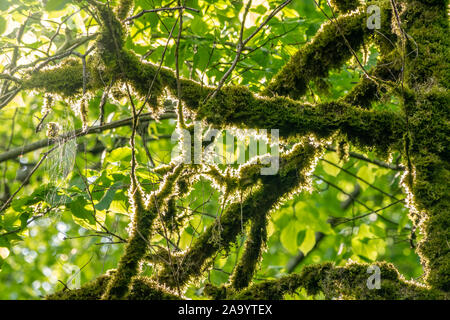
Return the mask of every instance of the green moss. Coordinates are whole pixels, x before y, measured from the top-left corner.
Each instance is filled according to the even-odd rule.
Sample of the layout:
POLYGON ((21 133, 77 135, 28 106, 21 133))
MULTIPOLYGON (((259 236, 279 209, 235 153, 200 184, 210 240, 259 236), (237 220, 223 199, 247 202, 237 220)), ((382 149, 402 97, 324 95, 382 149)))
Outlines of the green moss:
POLYGON ((134 3, 134 0, 119 0, 119 2, 116 8, 116 12, 117 18, 121 21, 127 18, 128 16, 129 15, 134 3))
POLYGON ((99 300, 104 292, 109 280, 111 279, 111 275, 116 271, 110 270, 105 274, 100 276, 94 280, 82 286, 78 289, 70 290, 66 289, 47 296, 46 297, 47 300, 99 300))
POLYGON ((435 86, 430 88, 423 88, 416 97, 405 102, 407 110, 411 115, 409 119, 410 138, 409 153, 411 162, 413 166, 413 175, 406 178, 405 182, 412 193, 415 207, 411 214, 411 219, 420 227, 424 237, 418 245, 418 252, 424 265, 425 278, 429 284, 446 291, 450 291, 450 248, 448 244, 450 237, 450 202, 448 196, 450 173, 448 139, 450 133, 449 118, 450 95, 447 90, 435 86))
MULTIPOLYGON (((359 83, 353 87, 349 93, 344 96, 341 100, 354 106, 358 106, 366 109, 370 109, 373 101, 381 99, 383 95, 389 95, 393 93, 389 86, 380 81, 375 81, 364 76, 359 82, 359 83)), ((393 50, 387 55, 379 56, 378 58, 377 65, 369 71, 369 75, 377 79, 384 81, 388 81, 393 84, 400 79, 401 71, 401 59, 399 58, 399 54, 397 50, 393 50)))
POLYGON ((252 279, 256 270, 257 265, 261 257, 263 247, 267 240, 267 227, 266 229, 267 219, 266 214, 253 218, 252 224, 248 239, 247 239, 244 252, 232 276, 232 287, 238 290, 240 290, 248 286, 252 279))
POLYGON ((172 194, 168 199, 166 208, 163 214, 163 222, 165 226, 169 232, 179 232, 183 228, 184 220, 188 217, 185 215, 179 215, 180 211, 177 207, 177 200, 185 198, 188 195, 192 188, 193 183, 190 183, 189 179, 194 175, 194 171, 190 172, 186 172, 176 181, 175 190, 172 194))
MULTIPOLYGON (((116 272, 115 270, 110 270, 105 274, 100 276, 94 280, 82 286, 78 289, 70 290, 63 290, 47 296, 46 300, 100 300, 107 287, 108 283, 116 272)), ((130 292, 124 298, 131 300, 179 300, 183 298, 154 282, 147 277, 138 276, 133 278, 130 285, 130 292)))
POLYGON ((369 289, 367 285, 367 280, 370 275, 367 271, 370 264, 364 264, 352 263, 342 267, 335 266, 331 263, 318 264, 305 266, 301 273, 285 276, 277 280, 270 280, 261 282, 239 292, 227 296, 227 299, 274 300, 283 299, 283 296, 288 293, 293 293, 300 288, 305 288, 309 295, 314 295, 323 292, 327 298, 362 299, 385 299, 389 300, 396 299, 445 299, 449 296, 443 292, 427 288, 425 286, 412 282, 405 281, 399 274, 397 270, 389 263, 378 262, 373 264, 380 268, 381 289, 369 289))
POLYGON ((133 208, 133 217, 131 233, 123 255, 121 256, 116 273, 109 283, 105 293, 102 298, 105 299, 123 299, 129 290, 130 281, 138 272, 140 260, 144 257, 147 250, 147 241, 151 233, 151 227, 157 215, 157 210, 155 206, 149 206, 148 209, 144 203, 144 197, 140 188, 131 188, 130 190, 131 204, 133 208))
POLYGON ((100 3, 97 7, 97 11, 101 20, 101 25, 100 34, 97 41, 97 48, 107 65, 114 63, 119 63, 119 61, 113 61, 120 55, 120 51, 122 50, 124 42, 124 33, 122 25, 108 5, 100 5, 100 3))
POLYGON ((222 286, 218 287, 213 285, 209 283, 207 283, 204 288, 204 293, 205 295, 210 297, 215 300, 225 300, 231 289, 227 288, 226 286, 222 286))
POLYGON ((346 13, 350 11, 354 10, 360 5, 360 1, 358 0, 330 0, 330 3, 334 9, 342 13, 346 13))
MULTIPOLYGON (((77 93, 80 93, 83 85, 83 67, 80 59, 68 58, 58 65, 52 68, 46 69, 36 72, 31 73, 29 77, 23 80, 23 89, 27 90, 34 89, 50 93, 56 93, 65 97, 72 96, 77 93)), ((87 81, 91 78, 91 74, 89 72, 87 81)))
POLYGON ((357 51, 369 34, 366 24, 366 14, 360 11, 338 17, 336 23, 329 22, 323 25, 312 41, 303 47, 298 51, 275 77, 263 94, 269 96, 278 95, 289 96, 296 99, 304 95, 307 89, 309 81, 327 77, 330 70, 340 67, 343 63, 352 57, 352 54, 345 42, 340 35, 339 28, 348 41, 353 50, 357 51))
POLYGON ((408 55, 406 64, 405 77, 412 87, 428 82, 433 81, 445 88, 449 88, 450 84, 450 39, 448 36, 449 28, 446 1, 433 1, 407 1, 407 9, 402 13, 401 18, 405 29, 411 38, 407 45, 407 52, 415 52, 417 49, 417 54, 408 55))
POLYGON ((220 219, 204 231, 184 255, 170 265, 166 265, 157 276, 157 280, 170 287, 177 287, 185 285, 191 279, 201 275, 209 259, 220 250, 227 250, 234 241, 244 225, 250 220, 258 216, 266 214, 278 204, 282 197, 307 184, 306 173, 312 166, 321 149, 309 143, 297 145, 293 151, 280 159, 281 167, 280 174, 271 176, 261 176, 262 186, 243 199, 242 203, 238 201, 231 203, 223 213, 220 219), (220 239, 218 242, 216 232, 220 229, 220 239))
POLYGON ((408 134, 406 140, 405 161, 410 169, 410 174, 404 178, 404 183, 408 189, 412 207, 410 217, 423 234, 422 240, 418 243, 417 251, 424 266, 425 280, 434 288, 450 292, 450 248, 448 240, 450 236, 450 201, 448 197, 450 171, 449 137, 450 133, 449 118, 450 95, 448 91, 450 82, 449 43, 449 26, 446 1, 433 1, 405 1, 406 8, 401 15, 405 30, 413 41, 408 41, 407 51, 418 49, 418 57, 408 54, 406 62, 405 78, 409 88, 402 92, 404 111, 408 118, 408 134))
POLYGON ((175 191, 175 185, 183 169, 183 165, 179 165, 166 175, 157 192, 150 194, 149 198, 146 203, 145 195, 139 185, 133 184, 130 189, 129 194, 129 199, 133 212, 132 218, 131 233, 123 255, 122 255, 118 265, 117 272, 111 280, 102 299, 123 299, 128 292, 132 277, 138 274, 139 269, 139 265, 146 255, 151 234, 153 223, 159 212, 167 209, 167 201, 175 191))
POLYGON ((303 104, 285 97, 265 98, 257 98, 245 87, 225 87, 214 98, 203 104, 197 112, 197 118, 204 119, 210 123, 220 127, 233 126, 241 128, 274 128, 279 129, 280 137, 286 138, 298 135, 305 136, 314 133, 319 139, 328 138, 338 132, 350 142, 359 147, 373 147, 384 153, 401 141, 404 131, 404 121, 401 115, 390 111, 368 110, 351 106, 342 101, 325 103, 317 105, 303 104))
POLYGON ((132 280, 130 292, 128 296, 128 300, 181 300, 182 298, 175 293, 161 286, 147 277, 136 277, 132 280))
MULTIPOLYGON (((348 46, 356 53, 365 44, 374 43, 383 56, 394 50, 393 44, 396 40, 396 36, 392 31, 391 23, 392 19, 392 11, 389 1, 372 1, 354 12, 340 16, 335 21, 324 24, 312 40, 298 51, 275 77, 268 87, 262 94, 269 96, 277 95, 288 96, 297 99, 304 95, 310 81, 314 81, 318 85, 323 82, 323 78, 327 78, 330 70, 337 68, 354 56, 348 46), (368 16, 365 10, 366 6, 375 4, 380 8, 381 26, 379 30, 369 29, 366 24, 368 16), (347 45, 342 35, 349 41, 347 45)), ((376 84, 363 80, 364 87, 360 87, 356 96, 355 105, 366 106, 366 99, 361 99, 361 91, 369 93, 376 92, 376 84)), ((332 3, 343 13, 357 8, 360 1, 350 0, 337 0, 332 3)), ((387 65, 383 68, 376 69, 387 69, 387 65)))

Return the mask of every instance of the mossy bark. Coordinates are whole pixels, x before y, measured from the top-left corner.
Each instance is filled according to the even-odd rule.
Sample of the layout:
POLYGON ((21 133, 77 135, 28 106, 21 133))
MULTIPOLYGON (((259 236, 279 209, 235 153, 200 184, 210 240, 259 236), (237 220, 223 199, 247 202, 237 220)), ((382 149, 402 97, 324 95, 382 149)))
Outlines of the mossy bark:
MULTIPOLYGON (((239 285, 237 290, 230 288, 213 290, 217 296, 240 298, 281 298, 283 294, 302 286, 310 293, 324 292, 327 297, 350 297, 363 299, 382 298, 396 299, 447 298, 450 287, 450 203, 448 195, 449 185, 449 88, 450 79, 447 1, 429 0, 373 1, 382 8, 382 37, 367 28, 365 8, 352 1, 334 0, 333 4, 339 12, 337 19, 324 25, 313 40, 298 51, 272 81, 260 97, 241 87, 225 87, 212 99, 208 99, 214 88, 203 86, 194 81, 181 79, 181 100, 197 117, 219 127, 278 128, 282 139, 296 139, 300 136, 314 135, 320 142, 338 135, 352 145, 385 153, 391 150, 401 151, 406 172, 403 181, 410 209, 410 218, 423 234, 417 249, 424 267, 426 286, 404 281, 390 264, 379 264, 385 278, 382 291, 368 291, 360 285, 365 265, 352 264, 344 267, 336 267, 329 264, 305 267, 301 274, 253 285, 246 289, 239 285), (329 71, 339 67, 353 56, 353 51, 368 43, 375 44, 380 52, 379 64, 346 96, 337 101, 312 105, 293 100, 303 96, 310 81, 320 81, 328 76, 329 71), (398 112, 370 110, 370 105, 381 89, 400 97, 403 109, 398 112), (386 68, 386 63, 392 63, 392 68, 386 68)), ((69 58, 54 68, 35 71, 23 79, 21 85, 24 90, 40 90, 67 96, 78 95, 85 84, 88 91, 103 87, 98 74, 100 68, 101 78, 128 82, 142 98, 150 95, 153 106, 165 87, 176 94, 178 82, 172 70, 141 62, 137 56, 123 47, 125 30, 121 22, 132 7, 132 1, 121 1, 115 15, 108 6, 96 5, 102 23, 95 56, 87 64, 87 72, 84 78, 82 62, 69 58)), ((295 163, 294 167, 288 165, 278 175, 263 177, 254 183, 260 183, 260 188, 241 203, 231 203, 221 219, 200 236, 192 247, 172 265, 164 265, 155 280, 171 287, 179 287, 200 276, 209 259, 220 250, 229 248, 241 230, 241 224, 267 213, 284 197, 306 183, 305 169, 311 170, 320 148, 303 145, 304 156, 284 159, 295 163)), ((96 298, 101 290, 104 298, 142 297, 142 292, 147 292, 150 297, 167 297, 150 292, 141 285, 150 281, 133 282, 140 262, 146 255, 146 242, 139 238, 137 231, 131 237, 115 274, 106 280, 101 278, 83 289, 83 298, 96 298)), ((141 204, 144 196, 137 192, 136 206, 138 213, 134 227, 148 239, 156 212, 154 208, 141 204)), ((168 179, 160 194, 165 206, 173 191, 176 180, 168 179)), ((76 290, 60 297, 79 297, 76 290)), ((254 262, 257 250, 252 250, 249 260, 254 262)))

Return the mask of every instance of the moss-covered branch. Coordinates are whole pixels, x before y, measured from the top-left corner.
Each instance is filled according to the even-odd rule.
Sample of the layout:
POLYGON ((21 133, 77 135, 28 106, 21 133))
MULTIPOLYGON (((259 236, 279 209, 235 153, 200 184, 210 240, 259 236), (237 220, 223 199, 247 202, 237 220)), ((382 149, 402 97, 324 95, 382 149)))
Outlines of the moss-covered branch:
MULTIPOLYGON (((364 76, 348 93, 341 100, 354 106, 359 106, 369 110, 373 102, 381 98, 382 95, 396 93, 392 90, 389 92, 391 88, 383 83, 378 83, 364 76)), ((388 55, 380 57, 376 66, 369 71, 369 75, 378 79, 394 84, 400 80, 401 70, 402 66, 401 61, 396 50, 394 50, 388 55)))
MULTIPOLYGON (((89 282, 77 289, 72 290, 68 289, 62 290, 50 295, 46 296, 46 300, 100 300, 106 289, 108 284, 115 272, 115 270, 110 270, 105 274, 98 277, 94 281, 89 282)), ((152 281, 146 277, 137 276, 132 279, 130 286, 130 292, 126 299, 135 300, 181 300, 183 298, 152 281)))
POLYGON ((111 278, 112 272, 107 272, 106 274, 102 275, 80 287, 81 288, 71 290, 67 289, 59 291, 53 294, 46 296, 46 300, 99 300, 104 292, 107 285, 111 278))
POLYGON ((261 215, 254 218, 252 222, 251 228, 249 233, 249 237, 246 242, 244 252, 232 276, 232 287, 238 290, 245 288, 249 285, 256 271, 257 265, 261 257, 263 248, 267 240, 267 231, 266 227, 267 221, 267 216, 261 215))
POLYGON ((120 260, 116 272, 110 281, 103 296, 103 299, 123 299, 128 292, 131 280, 138 272, 140 262, 147 252, 154 220, 160 212, 164 211, 167 206, 167 200, 174 191, 174 186, 182 170, 183 166, 179 165, 166 175, 164 180, 161 184, 159 190, 151 194, 149 198, 145 200, 145 196, 139 185, 132 184, 129 191, 130 202, 133 212, 131 226, 131 233, 125 251, 120 260))
MULTIPOLYGON (((304 95, 307 90, 309 82, 318 80, 322 78, 327 78, 330 70, 338 68, 352 57, 370 37, 375 38, 375 42, 383 46, 386 40, 373 30, 367 27, 367 15, 365 11, 365 6, 360 7, 356 10, 358 1, 334 1, 333 4, 338 8, 340 12, 347 12, 354 9, 352 12, 337 17, 329 16, 330 21, 324 24, 312 40, 291 57, 290 61, 284 66, 271 82, 263 94, 269 96, 276 95, 289 96, 293 98, 298 98, 304 95)), ((376 4, 380 6, 383 11, 381 15, 382 32, 390 33, 391 11, 387 1, 377 1, 376 4)))
POLYGON ((329 4, 330 3, 333 9, 341 13, 347 13, 353 10, 356 10, 360 5, 360 1, 358 0, 330 0, 329 4))
POLYGON ((421 230, 423 237, 418 246, 418 252, 421 258, 427 283, 435 287, 450 293, 450 201, 448 195, 450 188, 449 142, 450 130, 449 120, 450 108, 450 100, 449 87, 450 83, 449 32, 449 22, 447 12, 448 1, 439 0, 417 1, 405 1, 408 10, 403 11, 400 18, 405 29, 405 36, 408 40, 406 50, 410 51, 416 49, 418 54, 417 58, 413 55, 407 55, 405 74, 409 88, 402 91, 404 110, 408 124, 408 133, 405 153, 406 163, 409 171, 404 178, 404 185, 409 198, 410 216, 413 221, 421 230))
POLYGON ((275 77, 263 94, 271 96, 275 94, 294 98, 298 98, 304 95, 308 87, 310 81, 327 77, 330 70, 340 67, 343 63, 352 57, 352 53, 347 46, 339 34, 339 27, 345 36, 353 50, 357 50, 363 44, 364 40, 369 34, 365 24, 366 15, 364 11, 360 11, 340 16, 335 23, 331 22, 324 24, 313 40, 292 56, 290 60, 275 77))
POLYGON ((283 97, 268 98, 256 97, 245 87, 226 87, 214 98, 197 110, 197 117, 206 120, 210 123, 220 127, 231 126, 250 128, 276 128, 280 130, 280 137, 313 134, 320 138, 327 138, 338 131, 345 136, 347 140, 360 147, 376 147, 380 150, 385 151, 400 142, 404 133, 404 120, 400 114, 388 111, 366 110, 348 105, 344 102, 332 102, 315 105, 305 104, 283 97))
POLYGON ((315 295, 322 292, 326 298, 351 299, 367 300, 376 299, 400 300, 405 299, 447 299, 448 295, 441 291, 430 289, 423 285, 410 281, 406 281, 398 272, 392 264, 378 262, 371 265, 363 263, 350 263, 345 266, 335 266, 331 263, 320 264, 305 266, 299 274, 288 275, 276 280, 270 280, 261 282, 253 285, 248 288, 241 291, 236 291, 226 287, 226 299, 276 300, 283 299, 284 295, 290 293, 295 293, 299 288, 304 288, 309 295, 315 295), (375 266, 380 268, 380 288, 373 287, 370 289, 368 282, 368 278, 372 275, 368 270, 370 266, 375 266))
POLYGON ((261 215, 265 215, 277 205, 281 199, 300 187, 308 184, 307 174, 313 167, 321 149, 312 143, 299 144, 289 153, 283 156, 279 174, 270 176, 261 176, 262 185, 241 201, 232 202, 216 222, 205 230, 185 254, 178 257, 170 264, 165 265, 155 279, 171 287, 180 287, 184 285, 191 279, 201 275, 206 264, 211 257, 220 250, 227 250, 236 239, 242 228, 249 220, 261 215))

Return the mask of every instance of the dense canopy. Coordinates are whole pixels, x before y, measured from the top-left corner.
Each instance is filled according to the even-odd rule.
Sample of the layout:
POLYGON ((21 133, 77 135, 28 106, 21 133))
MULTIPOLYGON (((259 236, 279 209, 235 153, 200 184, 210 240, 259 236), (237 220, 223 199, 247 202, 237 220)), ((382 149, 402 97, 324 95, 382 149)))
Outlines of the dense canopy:
POLYGON ((449 71, 448 2, 443 0, 275 0, 3 0, 0 9, 0 299, 447 299, 450 290, 449 125, 449 71), (269 161, 277 161, 276 171, 265 175, 269 161))

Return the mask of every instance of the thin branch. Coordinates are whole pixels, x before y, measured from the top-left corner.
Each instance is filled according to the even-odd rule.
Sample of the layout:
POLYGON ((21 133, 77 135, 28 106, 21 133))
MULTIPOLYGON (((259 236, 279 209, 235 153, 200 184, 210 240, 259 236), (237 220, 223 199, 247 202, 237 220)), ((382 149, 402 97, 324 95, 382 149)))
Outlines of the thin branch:
POLYGON ((3 215, 4 213, 3 211, 7 208, 8 208, 12 201, 15 197, 20 191, 29 181, 31 177, 36 171, 51 152, 55 150, 57 146, 54 147, 45 153, 44 154, 39 161, 33 168, 29 173, 20 186, 8 199, 2 206, 0 209, 0 215, 3 215))
POLYGON ((214 92, 207 98, 214 98, 220 90, 231 73, 235 68, 240 59, 241 54, 244 47, 272 18, 287 5, 293 1, 291 0, 286 1, 271 12, 271 13, 258 28, 256 28, 252 34, 248 36, 244 41, 243 36, 244 28, 246 17, 250 8, 251 0, 249 0, 244 13, 243 20, 241 26, 241 31, 239 37, 239 41, 236 48, 237 50, 235 58, 232 63, 232 65, 223 76, 220 81, 214 92))
MULTIPOLYGON (((405 169, 404 166, 400 165, 395 165, 387 163, 384 162, 376 159, 371 159, 361 154, 353 152, 349 152, 350 157, 365 161, 376 165, 385 168, 398 171, 402 171, 405 169)), ((326 149, 330 151, 337 152, 336 148, 332 146, 327 146, 326 149)))
MULTIPOLYGON (((394 225, 398 226, 398 223, 387 218, 377 213, 381 210, 374 210, 368 206, 363 202, 354 197, 353 195, 347 192, 335 184, 317 175, 313 174, 314 177, 320 180, 321 180, 346 195, 354 199, 354 201, 371 211, 368 213, 358 217, 359 218, 361 218, 371 214, 374 213, 381 219, 386 222, 394 225)), ((405 200, 403 199, 399 200, 398 199, 395 203, 401 202, 405 200)), ((347 221, 352 221, 352 219, 351 219, 347 221)))
POLYGON ((168 11, 187 10, 192 11, 197 13, 201 12, 197 9, 184 6, 178 6, 176 7, 167 7, 152 9, 147 10, 143 10, 137 14, 131 17, 125 19, 124 22, 130 21, 138 18, 142 16, 147 13, 154 13, 164 11, 168 11))
MULTIPOLYGON (((128 126, 132 124, 132 117, 120 120, 119 120, 102 125, 93 126, 89 127, 84 131, 80 129, 64 133, 61 136, 64 141, 91 134, 97 134, 104 131, 121 127, 128 126)), ((25 146, 13 149, 2 154, 0 154, 0 163, 7 160, 13 159, 21 155, 46 147, 53 145, 57 141, 54 139, 44 139, 25 146)), ((151 113, 145 113, 140 116, 139 119, 140 122, 152 121, 155 120, 151 113)), ((159 119, 171 119, 176 118, 176 114, 172 113, 165 113, 160 116, 159 119)))
POLYGON ((395 200, 399 200, 399 199, 392 195, 387 192, 386 192, 372 184, 366 180, 360 177, 348 170, 334 163, 323 158, 319 159, 339 169, 357 179, 363 182, 372 188, 387 196, 392 198, 395 200))

